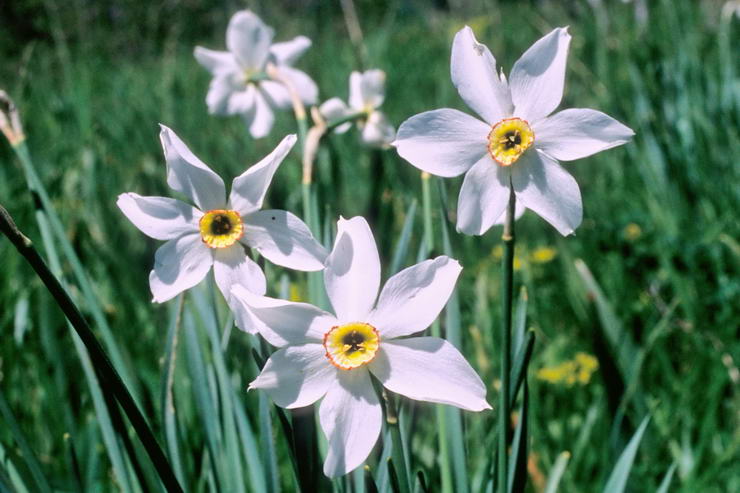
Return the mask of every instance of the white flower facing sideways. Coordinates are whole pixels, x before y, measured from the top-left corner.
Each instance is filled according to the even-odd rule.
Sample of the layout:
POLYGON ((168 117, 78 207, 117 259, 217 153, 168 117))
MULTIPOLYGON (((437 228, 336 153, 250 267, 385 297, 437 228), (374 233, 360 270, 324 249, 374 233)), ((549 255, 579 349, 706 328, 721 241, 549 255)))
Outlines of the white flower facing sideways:
MULTIPOLYGON (((386 147, 395 139, 395 129, 389 122, 385 114, 378 109, 382 104, 385 98, 385 86, 386 74, 381 70, 376 69, 363 72, 352 72, 350 76, 349 107, 339 98, 331 98, 320 106, 319 111, 329 124, 336 121, 356 116, 362 142, 368 146, 379 147, 386 147)), ((347 122, 336 127, 335 132, 344 134, 351 126, 351 122, 347 122)))
MULTIPOLYGON (((164 302, 199 283, 213 266, 215 281, 228 302, 232 285, 237 282, 256 294, 264 294, 266 289, 265 277, 258 265, 245 254, 244 246, 250 247, 275 264, 297 270, 312 271, 322 270, 328 253, 314 238, 305 223, 291 213, 280 210, 260 210, 275 171, 297 141, 295 135, 286 136, 272 153, 234 179, 228 201, 223 180, 191 152, 171 129, 162 126, 160 135, 167 166, 167 183, 174 191, 182 193, 194 202, 195 207, 173 198, 141 196, 133 192, 119 195, 117 205, 131 222, 146 235, 167 242, 155 253, 155 264, 149 279, 154 302, 164 302)), ((246 319, 239 324, 243 330, 255 331, 246 319)))
POLYGON ((197 46, 194 51, 195 59, 213 75, 206 100, 210 114, 223 115, 241 115, 254 138, 265 137, 270 131, 274 121, 273 110, 291 107, 290 93, 283 84, 269 78, 266 71, 269 63, 291 84, 304 104, 315 104, 318 92, 317 86, 309 76, 291 65, 311 46, 311 40, 304 36, 299 36, 290 41, 273 44, 274 30, 264 24, 262 20, 251 11, 238 11, 231 19, 226 32, 226 44, 228 51, 216 51, 197 46))
POLYGON ((260 332, 267 341, 280 348, 268 360, 259 376, 251 384, 249 389, 264 389, 280 407, 295 408, 309 405, 323 397, 319 410, 320 423, 328 442, 328 452, 324 465, 325 475, 333 477, 345 474, 359 466, 368 456, 380 433, 382 421, 381 406, 371 382, 371 375, 389 390, 413 399, 453 405, 471 411, 491 409, 486 400, 486 387, 458 350, 445 340, 433 337, 406 337, 424 330, 434 321, 449 299, 461 269, 457 261, 445 256, 422 262, 399 272, 388 280, 376 301, 380 285, 380 263, 374 238, 364 217, 356 217, 349 220, 339 219, 337 237, 324 269, 325 287, 335 314, 324 311, 309 304, 258 296, 238 285, 232 288, 235 310, 248 310, 261 321, 260 332))
POLYGON ((486 46, 477 42, 471 29, 466 26, 454 38, 451 59, 451 78, 462 98, 484 121, 453 109, 440 109, 413 116, 401 124, 395 144, 400 155, 416 167, 438 176, 451 177, 466 173, 459 195, 457 215, 457 229, 465 234, 482 235, 504 214, 508 203, 510 183, 515 193, 517 203, 537 213, 564 235, 572 234, 582 221, 582 205, 579 187, 574 178, 557 162, 579 159, 625 143, 635 134, 632 130, 605 114, 591 109, 567 109, 551 115, 562 100, 567 54, 571 37, 565 28, 557 28, 533 44, 513 66, 508 80, 497 72, 496 61, 486 46))

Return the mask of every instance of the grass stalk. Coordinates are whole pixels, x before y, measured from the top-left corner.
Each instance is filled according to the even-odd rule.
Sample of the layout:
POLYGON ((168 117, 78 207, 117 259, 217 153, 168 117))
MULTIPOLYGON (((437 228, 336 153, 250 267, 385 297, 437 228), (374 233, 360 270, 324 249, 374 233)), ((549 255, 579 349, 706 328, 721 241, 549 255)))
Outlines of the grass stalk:
POLYGON ((98 367, 98 372, 104 379, 102 389, 111 392, 124 410, 146 450, 166 489, 170 492, 183 492, 164 453, 144 417, 127 388, 84 318, 61 284, 51 272, 30 241, 17 227, 6 209, 0 204, 0 229, 27 261, 48 289, 86 347, 94 366, 98 367))
POLYGON ((515 196, 512 185, 510 184, 509 200, 507 208, 502 239, 504 243, 503 271, 502 310, 501 343, 500 351, 501 361, 501 370, 500 374, 501 384, 500 392, 498 460, 498 493, 506 493, 508 489, 508 467, 509 421, 510 409, 509 400, 511 353, 512 302, 513 294, 513 264, 515 244, 514 224, 515 220, 515 196))

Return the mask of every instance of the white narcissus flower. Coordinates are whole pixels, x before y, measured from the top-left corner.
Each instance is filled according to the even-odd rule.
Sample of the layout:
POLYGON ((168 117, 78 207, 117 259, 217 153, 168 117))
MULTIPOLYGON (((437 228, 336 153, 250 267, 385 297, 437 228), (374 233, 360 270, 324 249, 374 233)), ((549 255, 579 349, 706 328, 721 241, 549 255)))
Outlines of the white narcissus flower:
MULTIPOLYGON (((395 130, 388 120, 384 113, 378 110, 385 98, 385 84, 386 74, 382 70, 374 69, 362 73, 355 71, 351 73, 350 80, 349 107, 339 98, 329 99, 320 106, 319 111, 329 124, 333 122, 354 116, 358 116, 358 127, 361 133, 361 140, 365 145, 379 147, 387 146, 395 139, 395 130)), ((345 132, 351 127, 351 122, 347 122, 338 126, 335 130, 338 134, 345 132)))
POLYGON ((295 89, 304 104, 315 104, 318 92, 316 85, 307 74, 291 66, 311 45, 311 40, 304 36, 299 36, 290 41, 273 44, 274 30, 263 23, 261 19, 249 10, 236 12, 230 21, 226 33, 226 44, 228 51, 216 51, 197 46, 194 52, 196 60, 213 75, 206 100, 210 114, 227 115, 241 114, 254 139, 264 137, 270 132, 274 121, 273 109, 291 107, 290 94, 282 83, 269 79, 266 73, 267 64, 272 64, 295 89))
MULTIPOLYGON (((272 153, 234 179, 228 201, 223 180, 191 152, 171 129, 161 125, 160 137, 167 165, 167 183, 174 191, 182 193, 192 200, 195 207, 173 198, 141 196, 133 192, 119 195, 117 205, 131 222, 145 234, 155 239, 167 241, 156 251, 155 264, 149 279, 154 302, 164 302, 199 283, 213 267, 216 283, 228 302, 233 283, 240 283, 256 294, 265 294, 265 277, 258 265, 245 254, 244 246, 250 247, 275 264, 298 270, 315 271, 323 269, 328 252, 314 238, 304 222, 289 212, 278 210, 260 210, 275 171, 296 142, 296 135, 287 135, 272 153)), ((243 330, 256 330, 246 319, 239 324, 243 330)))
POLYGON ((484 121, 453 109, 440 109, 413 116, 401 125, 394 143, 400 155, 414 166, 435 175, 452 178, 466 172, 458 200, 457 230, 467 234, 482 235, 506 211, 511 183, 518 203, 540 215, 564 235, 572 234, 582 221, 582 205, 578 183, 557 162, 579 159, 627 142, 635 134, 632 130, 605 114, 591 109, 567 109, 551 115, 562 100, 567 53, 571 37, 565 28, 556 29, 533 44, 513 66, 509 80, 497 72, 496 61, 486 46, 477 42, 471 29, 467 26, 456 34, 452 47, 451 78, 462 98, 484 121))
POLYGON ((324 278, 327 293, 335 314, 331 314, 312 305, 258 296, 240 286, 232 288, 236 310, 248 310, 263 323, 259 331, 267 341, 278 348, 249 387, 266 390, 277 405, 287 408, 308 406, 323 397, 319 410, 320 423, 328 442, 328 452, 324 465, 325 475, 333 477, 345 474, 359 466, 368 456, 381 430, 381 405, 371 383, 372 376, 389 390, 413 399, 453 405, 471 411, 491 409, 486 400, 486 387, 458 350, 447 341, 434 337, 406 337, 424 330, 434 321, 449 299, 461 269, 457 261, 445 256, 422 262, 401 271, 388 280, 376 301, 380 285, 380 262, 374 238, 364 217, 356 217, 349 220, 339 219, 336 242, 327 260, 324 278))

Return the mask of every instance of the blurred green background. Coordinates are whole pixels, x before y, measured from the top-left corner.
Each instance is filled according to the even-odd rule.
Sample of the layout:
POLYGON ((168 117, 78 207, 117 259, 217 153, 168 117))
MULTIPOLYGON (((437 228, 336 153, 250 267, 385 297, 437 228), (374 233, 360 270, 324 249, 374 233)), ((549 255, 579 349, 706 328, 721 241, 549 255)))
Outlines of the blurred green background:
MULTIPOLYGON (((559 454, 571 453, 560 491, 599 491, 633 430, 649 412, 652 418, 631 475, 632 492, 655 491, 671 464, 678 465, 670 492, 740 492, 740 276, 740 138, 738 2, 677 0, 631 1, 376 1, 356 1, 367 54, 366 67, 387 71, 387 99, 382 108, 396 125, 416 113, 445 106, 467 110, 449 80, 449 56, 453 34, 467 23, 507 71, 528 46, 554 27, 568 25, 573 35, 562 107, 588 107, 604 111, 636 130, 633 143, 565 166, 581 184, 585 220, 574 237, 565 238, 530 212, 517 222, 516 284, 528 290, 527 325, 537 336, 531 371, 529 491, 540 492, 559 454)), ((210 75, 191 56, 195 44, 223 50, 225 27, 234 11, 250 7, 275 29, 278 42, 305 33, 314 45, 297 64, 318 82, 321 100, 348 96, 348 75, 362 65, 350 41, 339 1, 195 2, 13 0, 0 5, 0 86, 14 98, 21 112, 33 160, 89 279, 94 297, 81 288, 68 258, 60 266, 87 318, 109 325, 109 347, 119 351, 141 406, 160 437, 166 424, 159 393, 176 302, 152 306, 147 280, 159 242, 146 238, 115 208, 116 195, 130 190, 145 195, 168 195, 157 123, 167 124, 227 182, 270 151, 284 134, 296 132, 292 113, 281 113, 269 137, 252 141, 239 118, 209 117, 204 103, 210 75)), ((0 303, 0 484, 37 492, 34 473, 18 437, 24 436, 49 484, 57 491, 149 491, 154 482, 135 440, 130 454, 121 433, 109 441, 64 319, 37 278, 7 241, 1 240, 0 303), (116 446, 124 464, 116 469, 116 446)), ((222 356, 211 350, 198 303, 186 312, 174 375, 176 423, 184 479, 191 489, 231 491, 229 480, 252 492, 294 489, 285 446, 264 397, 243 391, 257 370, 248 349, 256 340, 225 331, 222 356), (218 439, 228 443, 228 426, 220 419, 216 433, 204 422, 208 400, 219 412, 224 404, 216 395, 223 378, 232 386, 240 440, 252 437, 219 473, 218 439), (249 450, 258 452, 264 471, 250 462, 249 450), (227 377, 213 369, 223 363, 227 377)), ((361 149, 354 131, 328 139, 314 175, 326 241, 336 216, 366 215, 373 225, 387 276, 394 251, 404 266, 414 263, 422 234, 421 207, 416 208, 408 245, 396 246, 412 203, 421 201, 420 173, 392 152, 361 149)), ((461 179, 433 180, 435 255, 443 252, 443 223, 449 230, 452 253, 465 267, 457 289, 461 320, 441 324, 458 323, 464 352, 489 386, 489 401, 496 402, 497 355, 491 354, 499 318, 500 233, 495 229, 480 239, 454 233, 454 210, 461 179)), ((34 203, 10 145, 0 143, 0 201, 40 248, 34 203)), ((484 491, 482 471, 492 450, 493 415, 463 415, 471 491, 484 491)), ((414 406, 412 463, 426 472, 431 484, 439 484, 433 405, 414 406)), ((267 198, 269 205, 301 213, 300 158, 295 151, 280 167, 267 198)), ((306 295, 306 276, 267 265, 270 294, 306 295)), ((349 481, 334 486, 351 492, 349 481)))

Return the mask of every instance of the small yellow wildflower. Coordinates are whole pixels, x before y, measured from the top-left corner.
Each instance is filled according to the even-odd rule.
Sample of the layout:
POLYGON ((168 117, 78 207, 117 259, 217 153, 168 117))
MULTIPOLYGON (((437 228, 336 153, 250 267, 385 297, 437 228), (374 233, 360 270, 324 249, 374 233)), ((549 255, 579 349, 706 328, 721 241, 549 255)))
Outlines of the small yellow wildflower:
POLYGON ((539 370, 536 375, 538 379, 553 384, 564 384, 569 387, 577 383, 583 385, 589 383, 592 375, 599 368, 598 360, 593 356, 579 351, 575 356, 573 360, 568 360, 552 367, 544 367, 539 370))
POLYGON ((642 234, 642 229, 638 224, 634 223, 629 223, 624 229, 624 234, 625 238, 629 241, 634 241, 638 239, 642 234))
POLYGON ((531 258, 532 262, 536 263, 541 264, 547 263, 551 261, 555 258, 557 254, 557 250, 552 247, 545 246, 536 248, 531 254, 531 258))

